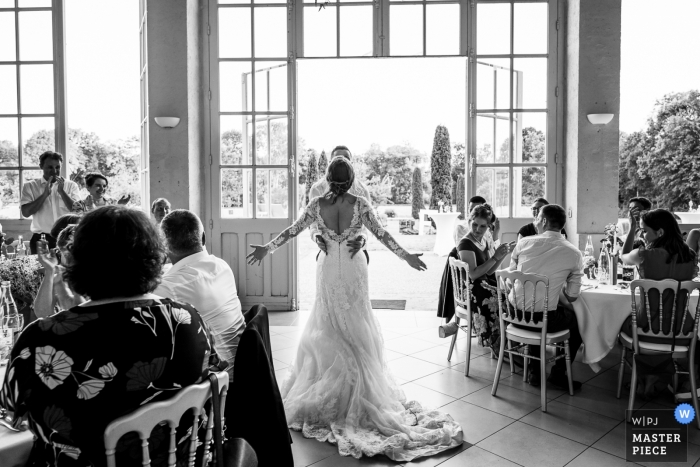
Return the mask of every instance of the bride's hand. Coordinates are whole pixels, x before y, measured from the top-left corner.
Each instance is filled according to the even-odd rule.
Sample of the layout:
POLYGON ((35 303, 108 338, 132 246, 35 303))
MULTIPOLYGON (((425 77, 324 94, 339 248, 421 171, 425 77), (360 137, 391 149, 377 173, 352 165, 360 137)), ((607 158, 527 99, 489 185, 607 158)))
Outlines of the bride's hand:
POLYGON ((405 259, 408 264, 413 268, 419 271, 427 270, 427 267, 420 258, 422 255, 422 253, 418 254, 410 254, 406 255, 405 259))
POLYGON ((252 245, 251 243, 250 247, 254 248, 253 252, 247 255, 247 263, 250 265, 261 264, 263 259, 267 256, 268 252, 267 248, 262 245, 252 245))

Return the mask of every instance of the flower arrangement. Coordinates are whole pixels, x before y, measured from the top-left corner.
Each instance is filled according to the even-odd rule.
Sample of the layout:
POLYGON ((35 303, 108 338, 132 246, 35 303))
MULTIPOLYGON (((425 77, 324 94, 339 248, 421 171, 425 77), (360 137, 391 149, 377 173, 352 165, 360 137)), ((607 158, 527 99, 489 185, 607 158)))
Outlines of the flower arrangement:
POLYGON ((5 259, 0 261, 0 281, 11 281, 11 292, 13 297, 17 302, 19 308, 31 304, 36 296, 41 282, 41 278, 39 272, 41 265, 34 256, 22 256, 11 260, 5 259))
POLYGON ((623 233, 619 225, 615 224, 607 224, 604 229, 603 234, 606 236, 600 241, 606 249, 607 249, 611 254, 616 246, 622 247, 624 243, 620 237, 624 234, 623 233))

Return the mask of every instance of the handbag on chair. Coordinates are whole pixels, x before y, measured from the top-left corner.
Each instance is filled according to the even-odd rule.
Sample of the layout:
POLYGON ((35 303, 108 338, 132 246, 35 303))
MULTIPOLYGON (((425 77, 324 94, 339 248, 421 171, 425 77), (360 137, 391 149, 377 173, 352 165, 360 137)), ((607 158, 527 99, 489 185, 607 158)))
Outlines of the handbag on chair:
POLYGON ((231 439, 224 442, 223 438, 222 415, 219 386, 218 377, 214 374, 210 374, 209 378, 211 385, 212 396, 211 396, 214 418, 214 445, 215 467, 257 467, 258 463, 256 454, 252 447, 244 439, 238 438, 231 439))

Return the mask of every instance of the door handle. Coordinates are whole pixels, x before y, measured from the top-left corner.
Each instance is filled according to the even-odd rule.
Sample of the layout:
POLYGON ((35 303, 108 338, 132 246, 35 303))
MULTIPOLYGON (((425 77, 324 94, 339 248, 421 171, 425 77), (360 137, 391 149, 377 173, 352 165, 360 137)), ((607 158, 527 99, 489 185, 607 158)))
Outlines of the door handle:
POLYGON ((295 163, 294 158, 290 158, 289 161, 289 171, 291 176, 294 177, 295 175, 295 163))

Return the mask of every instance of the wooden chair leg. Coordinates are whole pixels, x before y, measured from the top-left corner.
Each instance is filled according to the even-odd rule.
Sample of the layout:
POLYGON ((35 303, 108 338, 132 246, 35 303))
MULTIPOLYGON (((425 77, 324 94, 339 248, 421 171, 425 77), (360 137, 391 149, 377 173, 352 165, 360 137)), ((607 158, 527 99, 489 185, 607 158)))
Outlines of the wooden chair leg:
POLYGON ((496 395, 504 358, 505 354, 505 341, 506 335, 504 331, 501 338, 499 357, 495 374, 494 381, 492 388, 492 396, 496 395))
POLYGON ((459 319, 456 315, 454 318, 455 319, 455 323, 458 327, 457 332, 453 335, 448 354, 447 360, 451 362, 451 357, 456 343, 457 337, 459 333, 459 319))
POLYGON ((627 422, 629 423, 631 422, 632 412, 634 405, 636 394, 637 379, 637 375, 636 362, 634 358, 634 353, 632 356, 632 376, 630 389, 630 393, 628 405, 628 409, 627 422))
POLYGON ((523 364, 523 381, 527 383, 528 368, 528 364, 529 360, 528 356, 530 351, 530 346, 529 344, 524 347, 523 364))
POLYGON ((542 412, 547 412, 547 403, 546 368, 546 345, 543 339, 540 346, 540 367, 541 389, 541 408, 542 412))
POLYGON ((626 363, 625 360, 626 352, 626 348, 622 345, 622 355, 620 364, 620 368, 618 373, 617 396, 616 394, 617 399, 620 399, 621 395, 622 384, 624 377, 624 372, 626 363))
POLYGON ((569 341, 568 339, 564 341, 565 359, 567 373, 568 381, 569 393, 572 397, 574 394, 573 385, 573 381, 571 363, 570 349, 569 345, 569 341))
POLYGON ((472 339, 471 334, 471 330, 473 327, 473 322, 471 314, 468 320, 469 329, 467 333, 468 334, 466 348, 465 374, 466 378, 469 374, 470 363, 471 353, 472 339))

